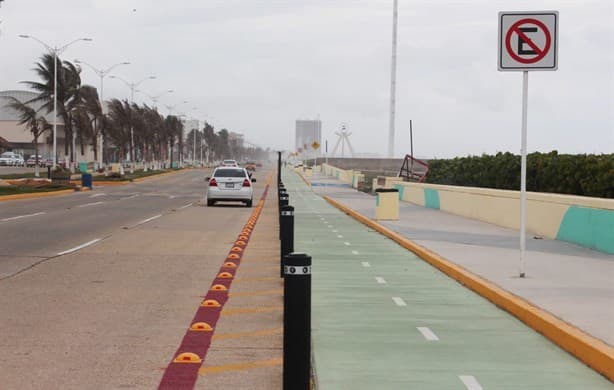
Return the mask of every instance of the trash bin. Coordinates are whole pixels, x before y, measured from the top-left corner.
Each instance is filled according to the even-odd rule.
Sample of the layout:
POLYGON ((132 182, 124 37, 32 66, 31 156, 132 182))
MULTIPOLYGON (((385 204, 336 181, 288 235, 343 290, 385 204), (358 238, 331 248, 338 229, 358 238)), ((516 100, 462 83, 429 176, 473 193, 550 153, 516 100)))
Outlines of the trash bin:
POLYGON ((88 173, 82 173, 81 178, 81 183, 82 187, 87 187, 90 189, 92 189, 92 175, 88 173))
POLYGON ((375 190, 376 196, 376 205, 375 220, 399 220, 399 208, 398 189, 394 188, 379 188, 375 190))

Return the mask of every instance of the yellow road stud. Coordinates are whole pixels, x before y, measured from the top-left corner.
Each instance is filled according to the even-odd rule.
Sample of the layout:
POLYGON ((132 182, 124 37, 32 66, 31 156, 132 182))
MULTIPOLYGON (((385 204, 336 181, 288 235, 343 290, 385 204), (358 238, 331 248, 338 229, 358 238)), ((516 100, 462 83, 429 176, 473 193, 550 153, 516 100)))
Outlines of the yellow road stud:
POLYGON ((179 354, 174 360, 175 363, 202 363, 202 360, 197 354, 189 352, 186 352, 179 354))
POLYGON ((207 299, 201 303, 201 307, 221 307, 220 303, 216 300, 212 299, 207 299))
POLYGON ((198 322, 191 325, 190 330, 193 331, 209 332, 213 331, 213 329, 208 323, 204 322, 198 322))

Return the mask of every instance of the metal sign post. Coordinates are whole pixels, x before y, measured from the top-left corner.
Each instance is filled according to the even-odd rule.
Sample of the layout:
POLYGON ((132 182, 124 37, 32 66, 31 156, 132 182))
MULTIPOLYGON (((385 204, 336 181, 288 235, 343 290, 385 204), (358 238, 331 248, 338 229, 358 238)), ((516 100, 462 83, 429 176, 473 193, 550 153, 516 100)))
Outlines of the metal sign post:
POLYGON ((526 178, 527 156, 527 123, 528 101, 528 70, 557 70, 558 64, 558 11, 544 11, 542 12, 499 12, 499 21, 498 71, 523 71, 522 94, 521 154, 520 219, 520 254, 519 277, 525 278, 526 226, 526 178))

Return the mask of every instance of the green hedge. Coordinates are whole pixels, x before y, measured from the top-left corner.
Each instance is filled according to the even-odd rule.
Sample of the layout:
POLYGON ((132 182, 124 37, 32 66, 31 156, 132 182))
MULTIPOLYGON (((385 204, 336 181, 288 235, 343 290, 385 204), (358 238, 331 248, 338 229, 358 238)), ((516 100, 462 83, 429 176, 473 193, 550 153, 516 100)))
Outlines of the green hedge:
MULTIPOLYGON (((527 191, 568 194, 607 198, 614 198, 614 154, 590 155, 577 155, 559 154, 556 150, 549 153, 532 153, 527 156, 527 191)), ((520 156, 507 152, 489 155, 462 157, 451 159, 437 159, 429 161, 429 171, 426 182, 436 184, 515 190, 520 190, 520 169, 521 165, 520 156)))

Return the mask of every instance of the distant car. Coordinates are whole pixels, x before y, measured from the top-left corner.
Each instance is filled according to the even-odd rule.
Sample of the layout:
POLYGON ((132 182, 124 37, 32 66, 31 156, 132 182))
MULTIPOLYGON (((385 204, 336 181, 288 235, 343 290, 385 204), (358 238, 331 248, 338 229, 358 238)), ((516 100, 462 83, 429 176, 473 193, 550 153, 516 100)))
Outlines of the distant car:
POLYGON ((226 167, 238 167, 238 164, 236 160, 228 159, 227 160, 223 160, 221 166, 226 167))
MULTIPOLYGON (((27 167, 35 167, 36 165, 36 155, 29 155, 31 156, 27 159, 26 164, 27 167)), ((38 158, 38 165, 41 167, 45 165, 46 161, 43 157, 39 155, 38 158)))
POLYGON ((252 183, 257 180, 251 179, 246 169, 239 167, 219 167, 214 170, 212 177, 208 178, 209 182, 206 196, 207 206, 213 206, 218 201, 239 201, 244 203, 248 207, 252 207, 253 199, 253 190, 252 183))
POLYGON ((18 166, 23 159, 21 156, 13 152, 5 152, 0 155, 0 166, 18 166))
POLYGON ((19 154, 16 154, 15 157, 15 161, 14 165, 16 166, 20 166, 21 167, 25 166, 25 161, 23 156, 19 154))

